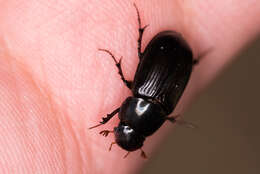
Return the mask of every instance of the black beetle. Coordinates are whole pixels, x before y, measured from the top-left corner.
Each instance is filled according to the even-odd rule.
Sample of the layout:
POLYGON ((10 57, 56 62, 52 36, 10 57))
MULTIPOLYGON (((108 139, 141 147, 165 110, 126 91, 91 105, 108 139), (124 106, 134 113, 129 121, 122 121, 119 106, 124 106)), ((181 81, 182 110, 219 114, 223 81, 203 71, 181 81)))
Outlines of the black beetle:
POLYGON ((121 67, 121 58, 118 62, 113 54, 109 50, 103 49, 98 49, 101 51, 107 52, 113 59, 117 67, 122 80, 125 84, 132 92, 133 96, 128 97, 121 106, 105 117, 103 119, 99 124, 90 128, 91 129, 106 123, 115 115, 119 113, 120 124, 112 130, 114 131, 104 130, 99 133, 106 136, 111 132, 113 132, 115 136, 115 142, 111 143, 110 150, 113 144, 117 144, 122 148, 128 151, 125 157, 132 151, 140 149, 142 157, 146 157, 145 154, 141 148, 146 137, 151 135, 160 128, 163 123, 167 120, 172 122, 176 122, 176 117, 169 117, 170 113, 172 113, 180 98, 187 84, 191 74, 193 65, 197 63, 197 60, 193 59, 193 55, 191 49, 183 38, 179 33, 172 31, 163 31, 157 34, 149 43, 143 52, 141 52, 141 45, 143 33, 147 25, 141 28, 141 22, 138 9, 134 3, 137 14, 139 27, 138 50, 138 54, 140 61, 133 81, 127 81, 124 77, 121 67))

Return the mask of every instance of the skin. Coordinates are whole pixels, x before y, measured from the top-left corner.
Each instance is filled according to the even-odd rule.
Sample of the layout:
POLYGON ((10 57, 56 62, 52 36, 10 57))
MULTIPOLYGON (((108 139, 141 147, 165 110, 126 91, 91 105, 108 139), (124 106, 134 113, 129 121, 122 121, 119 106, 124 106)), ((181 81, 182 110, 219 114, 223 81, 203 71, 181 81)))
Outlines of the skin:
MULTIPOLYGON (((96 124, 103 116, 117 108, 130 93, 121 81, 113 61, 107 54, 97 51, 99 48, 110 49, 118 59, 123 55, 122 68, 126 79, 132 79, 138 63, 137 50, 138 27, 136 12, 131 1, 118 1, 114 0, 104 1, 82 0, 73 1, 23 0, 1 0, 0 5, 0 117, 0 173, 104 173, 134 173, 146 162, 140 156, 140 151, 131 153, 127 159, 121 159, 126 152, 114 145, 110 154, 107 150, 114 137, 110 134, 106 139, 97 133, 104 129, 112 129, 118 122, 117 116, 104 126, 91 130, 87 128, 96 124)), ((191 101, 232 59, 238 53, 260 33, 260 0, 235 1, 195 0, 143 0, 136 2, 142 21, 142 25, 149 24, 144 34, 143 41, 143 48, 155 34, 162 30, 171 29, 182 33, 190 45, 196 57, 207 53, 201 60, 200 64, 195 67, 189 84, 175 112, 181 114, 191 101)), ((147 140, 143 148, 149 157, 152 151, 158 147, 162 138, 173 125, 165 124, 157 133, 147 140)))

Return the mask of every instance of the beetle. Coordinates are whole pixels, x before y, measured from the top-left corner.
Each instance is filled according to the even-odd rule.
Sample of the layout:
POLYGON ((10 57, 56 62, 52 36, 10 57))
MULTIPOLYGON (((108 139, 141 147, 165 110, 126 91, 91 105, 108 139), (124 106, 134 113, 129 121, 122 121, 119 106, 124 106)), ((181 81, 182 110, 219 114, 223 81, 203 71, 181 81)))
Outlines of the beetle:
POLYGON ((107 123, 110 119, 118 113, 120 121, 117 127, 112 130, 104 130, 99 133, 106 137, 110 133, 114 133, 116 141, 111 143, 109 150, 111 150, 113 144, 117 144, 122 148, 128 152, 125 157, 132 151, 140 149, 142 157, 147 158, 142 148, 145 138, 151 135, 159 129, 166 120, 176 123, 176 116, 169 116, 173 111, 182 95, 191 75, 193 65, 197 64, 199 60, 193 59, 193 54, 191 49, 180 33, 170 30, 159 32, 148 44, 144 50, 144 52, 141 52, 142 39, 144 31, 148 25, 142 27, 140 17, 139 11, 136 5, 134 4, 137 13, 139 29, 138 45, 137 50, 138 51, 139 63, 133 81, 126 80, 123 74, 121 66, 121 58, 118 62, 114 56, 108 49, 98 49, 101 51, 108 53, 114 61, 120 76, 125 85, 131 90, 132 95, 125 99, 121 106, 105 117, 103 117, 101 122, 97 125, 90 128, 91 129, 107 123))

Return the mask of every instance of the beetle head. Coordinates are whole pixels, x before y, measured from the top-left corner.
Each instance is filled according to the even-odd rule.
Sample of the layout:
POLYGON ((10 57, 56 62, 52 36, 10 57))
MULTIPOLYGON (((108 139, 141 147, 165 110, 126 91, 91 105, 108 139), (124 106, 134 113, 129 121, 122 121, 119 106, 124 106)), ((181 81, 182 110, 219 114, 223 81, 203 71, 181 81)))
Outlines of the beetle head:
POLYGON ((120 122, 118 126, 114 128, 115 140, 118 145, 122 148, 128 151, 134 151, 141 148, 143 146, 143 142, 144 142, 145 138, 144 136, 140 134, 130 127, 120 122))

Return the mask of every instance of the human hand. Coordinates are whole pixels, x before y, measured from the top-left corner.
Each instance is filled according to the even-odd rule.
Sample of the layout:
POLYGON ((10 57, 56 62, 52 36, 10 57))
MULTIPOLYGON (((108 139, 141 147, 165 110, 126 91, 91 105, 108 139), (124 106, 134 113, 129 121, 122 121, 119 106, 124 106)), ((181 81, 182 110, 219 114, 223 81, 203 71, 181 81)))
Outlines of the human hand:
MULTIPOLYGON (((135 152, 126 159, 121 159, 126 152, 115 146, 110 153, 107 150, 114 137, 104 138, 97 133, 103 128, 89 131, 89 127, 95 125, 104 116, 120 105, 130 92, 121 81, 117 73, 114 63, 108 55, 97 51, 100 48, 110 49, 119 58, 123 55, 122 64, 123 71, 127 79, 132 79, 138 63, 137 52, 137 44, 138 30, 136 13, 132 2, 102 1, 54 1, 10 0, 1 2, 0 11, 0 89, 1 94, 0 107, 0 149, 1 153, 0 162, 0 173, 134 173, 145 161, 135 152)), ((212 47, 211 52, 206 55, 194 70, 189 84, 181 101, 178 106, 178 111, 181 112, 197 93, 209 83, 233 57, 239 51, 259 33, 259 20, 260 6, 257 0, 239 1, 206 1, 199 0, 181 1, 164 0, 164 1, 147 0, 136 2, 141 15, 142 25, 150 24, 143 36, 143 48, 155 34, 162 30, 171 29, 181 32, 192 48, 195 56, 212 47)), ((149 156, 171 125, 165 125, 145 143, 144 149, 149 156)), ((119 120, 115 118, 105 125, 106 129, 113 128, 119 120)))

